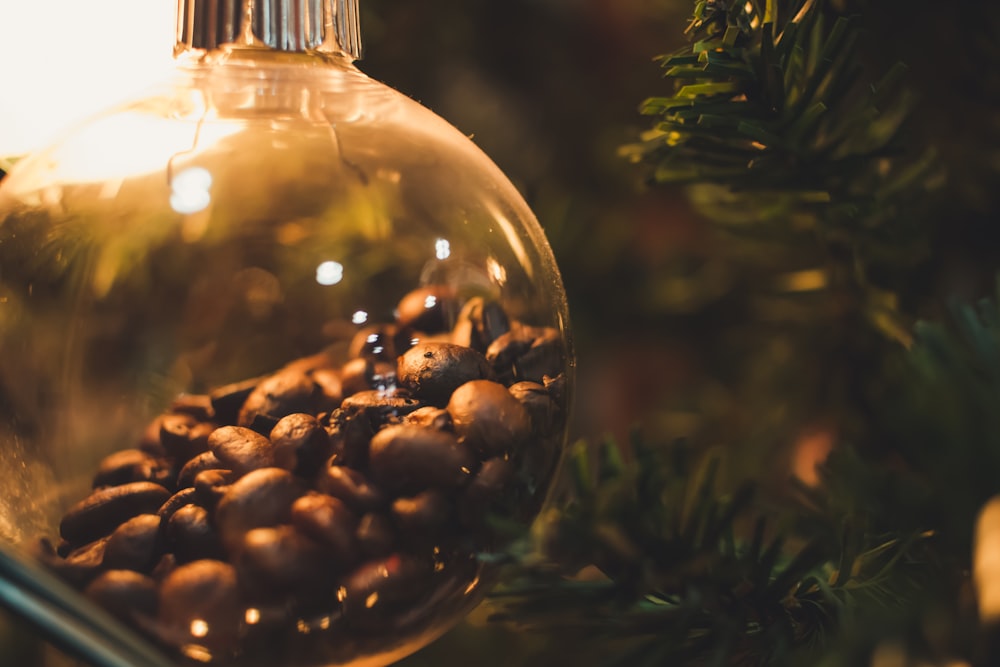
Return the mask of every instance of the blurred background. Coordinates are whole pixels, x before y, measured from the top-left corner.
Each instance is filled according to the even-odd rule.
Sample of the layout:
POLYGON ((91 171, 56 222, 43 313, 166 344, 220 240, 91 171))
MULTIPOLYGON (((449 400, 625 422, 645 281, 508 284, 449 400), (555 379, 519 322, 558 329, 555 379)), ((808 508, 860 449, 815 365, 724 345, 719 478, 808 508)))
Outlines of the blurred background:
MULTIPOLYGON (((643 99, 672 91, 653 57, 685 47, 684 31, 694 3, 673 0, 362 0, 363 71, 426 105, 474 139, 520 189, 548 234, 568 292, 578 359, 578 392, 571 437, 627 439, 634 428, 656 442, 691 437, 702 446, 730 449, 728 471, 772 481, 776 500, 791 473, 807 477, 838 434, 853 429, 877 388, 869 380, 892 343, 874 336, 820 284, 788 282, 816 265, 816 254, 741 242, 720 234, 705 220, 719 191, 646 184, 646 170, 620 157, 619 150, 651 125, 637 110, 643 99)), ((894 61, 905 60, 918 100, 910 131, 917 148, 933 147, 945 173, 919 211, 905 212, 929 221, 904 269, 882 276, 905 322, 939 317, 946 297, 976 298, 990 292, 997 259, 1000 73, 996 12, 973 0, 944 3, 891 1, 876 3, 838 3, 841 10, 863 10, 867 30, 858 57, 874 79, 894 61)), ((28 3, 0 0, 0 158, 28 152, 80 114, 138 89, 170 63, 173 4, 168 0, 95 0, 89 3, 28 3), (143 29, 114 32, 117 20, 143 29)), ((485 621, 490 609, 482 608, 441 640, 402 663, 409 667, 458 664, 501 665, 596 664, 598 657, 485 621)), ((0 665, 31 665, 44 646, 0 613, 0 665)))

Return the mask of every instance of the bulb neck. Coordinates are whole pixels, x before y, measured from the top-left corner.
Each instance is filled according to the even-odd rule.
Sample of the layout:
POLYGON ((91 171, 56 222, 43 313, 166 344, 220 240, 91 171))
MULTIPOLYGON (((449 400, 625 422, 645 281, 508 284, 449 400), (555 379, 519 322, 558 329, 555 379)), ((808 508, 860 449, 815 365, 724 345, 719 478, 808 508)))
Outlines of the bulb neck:
POLYGON ((314 51, 348 58, 353 61, 361 57, 358 0, 177 0, 177 38, 174 56, 200 51, 211 51, 228 46, 264 48, 284 52, 301 52, 314 51))

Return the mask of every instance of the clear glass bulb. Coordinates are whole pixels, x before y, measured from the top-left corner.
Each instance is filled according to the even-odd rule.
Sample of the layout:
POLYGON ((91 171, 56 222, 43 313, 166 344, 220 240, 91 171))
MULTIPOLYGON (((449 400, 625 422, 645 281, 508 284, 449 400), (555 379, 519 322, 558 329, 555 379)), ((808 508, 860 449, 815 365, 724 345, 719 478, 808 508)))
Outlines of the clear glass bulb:
MULTIPOLYGON (((407 655, 443 632, 480 601, 494 574, 476 555, 501 548, 509 537, 495 526, 530 522, 540 508, 564 444, 573 366, 565 296, 554 259, 537 221, 512 184, 468 138, 426 108, 361 73, 351 62, 358 41, 344 24, 355 5, 319 1, 324 17, 266 32, 268 3, 245 4, 199 51, 184 50, 175 77, 144 98, 102 114, 18 165, 0 185, 0 456, 8 480, 0 491, 0 535, 30 550, 58 573, 170 653, 203 662, 278 665, 383 664, 407 655), (287 37, 290 30, 316 24, 327 30, 316 43, 287 37)), ((199 18, 186 25, 181 4, 181 34, 198 34, 199 18)))

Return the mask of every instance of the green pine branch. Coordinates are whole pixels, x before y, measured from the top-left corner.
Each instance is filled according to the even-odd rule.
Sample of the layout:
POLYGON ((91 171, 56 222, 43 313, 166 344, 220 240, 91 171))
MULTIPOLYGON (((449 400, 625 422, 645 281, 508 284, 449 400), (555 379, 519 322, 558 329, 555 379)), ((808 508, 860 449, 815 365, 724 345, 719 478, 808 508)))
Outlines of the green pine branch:
POLYGON ((835 16, 822 0, 729 2, 725 0, 698 1, 688 32, 694 44, 690 50, 657 58, 674 90, 672 94, 645 99, 639 110, 656 121, 637 144, 622 147, 624 157, 648 167, 652 184, 696 184, 705 191, 693 197, 710 220, 730 232, 789 244, 805 233, 829 248, 847 248, 857 259, 909 265, 926 254, 926 240, 907 206, 934 181, 934 153, 907 147, 903 132, 915 99, 903 85, 906 66, 898 62, 875 81, 866 82, 856 51, 861 34, 858 18, 835 16))
MULTIPOLYGON (((767 517, 756 507, 753 484, 740 484, 730 493, 720 493, 718 481, 721 459, 716 456, 697 457, 683 444, 655 448, 636 438, 628 455, 610 441, 594 448, 579 442, 568 457, 566 490, 536 529, 536 550, 518 554, 514 575, 492 598, 501 608, 493 620, 510 622, 523 629, 567 634, 579 640, 624 642, 629 648, 615 659, 615 665, 656 665, 671 661, 695 660, 715 664, 778 664, 797 651, 813 652, 824 647, 844 619, 869 602, 891 607, 904 599, 899 592, 921 587, 920 534, 877 541, 857 523, 847 532, 854 537, 833 543, 816 536, 806 540, 792 531, 774 528, 789 517, 767 517), (587 564, 597 567, 588 570, 590 577, 573 574, 587 564)), ((841 517, 826 517, 827 522, 840 523, 841 517)))

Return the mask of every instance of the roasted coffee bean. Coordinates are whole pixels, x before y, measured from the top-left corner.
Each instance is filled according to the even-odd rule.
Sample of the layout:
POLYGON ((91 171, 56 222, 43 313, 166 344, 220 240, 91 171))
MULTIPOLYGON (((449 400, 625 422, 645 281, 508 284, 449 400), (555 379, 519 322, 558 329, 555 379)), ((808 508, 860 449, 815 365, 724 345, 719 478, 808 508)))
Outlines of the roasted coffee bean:
POLYGON ((396 320, 401 329, 409 329, 432 334, 442 332, 450 328, 458 313, 459 309, 455 288, 448 285, 429 285, 411 291, 402 298, 396 307, 396 320))
POLYGON ((59 557, 44 548, 37 549, 35 555, 63 580, 77 588, 82 588, 102 571, 104 555, 108 538, 105 537, 70 551, 65 557, 59 557))
POLYGON ((313 412, 316 401, 317 389, 311 378, 302 372, 292 368, 274 374, 261 381, 248 396, 240 411, 237 422, 239 426, 250 427, 257 415, 264 415, 277 419, 296 412, 313 412))
POLYGON ((453 431, 453 426, 451 416, 446 409, 429 406, 424 406, 410 413, 404 417, 403 423, 421 427, 445 431, 453 431))
POLYGON ((329 436, 316 417, 301 412, 282 417, 272 430, 269 437, 273 447, 274 464, 302 476, 313 474, 331 454, 332 447, 329 436))
POLYGON ((248 428, 233 426, 225 426, 214 430, 208 439, 208 448, 222 464, 215 467, 229 469, 238 475, 243 475, 253 470, 275 467, 275 455, 274 446, 269 439, 248 428))
POLYGON ((315 486, 317 490, 340 500, 355 512, 364 512, 379 508, 387 504, 387 498, 379 489, 368 481, 362 473, 352 468, 335 465, 326 467, 315 480, 315 486))
POLYGON ((370 421, 375 429, 386 423, 397 421, 407 414, 419 408, 424 404, 402 392, 389 392, 377 390, 368 390, 355 393, 344 399, 341 407, 346 414, 364 414, 370 421))
POLYGON ((214 560, 200 560, 180 565, 167 575, 160 585, 159 625, 167 642, 178 646, 189 645, 205 647, 215 651, 230 651, 236 648, 240 624, 245 615, 241 606, 236 570, 230 564, 214 560))
POLYGON ((321 352, 316 354, 296 359, 286 364, 282 367, 281 371, 291 371, 311 374, 317 370, 322 369, 332 368, 336 366, 336 362, 331 354, 327 352, 321 352))
POLYGON ((475 529, 484 527, 484 516, 495 509, 507 499, 511 486, 515 480, 515 467, 510 461, 502 457, 496 457, 484 461, 477 473, 463 491, 458 504, 458 510, 462 523, 475 529))
POLYGON ((505 311, 500 304, 494 301, 487 301, 481 297, 474 297, 466 302, 459 313, 457 321, 452 333, 452 342, 461 345, 472 348, 484 354, 493 341, 510 330, 510 323, 505 311))
POLYGON ((237 382, 217 388, 210 393, 210 401, 215 414, 215 419, 221 424, 230 424, 236 422, 241 408, 255 388, 265 378, 262 376, 237 382))
POLYGON ((462 500, 478 507, 484 507, 496 500, 502 498, 515 478, 515 469, 511 461, 502 457, 496 457, 484 461, 478 472, 463 491, 462 500))
POLYGON ((160 440, 164 450, 180 464, 207 450, 207 438, 214 428, 212 424, 198 421, 189 415, 181 414, 164 415, 160 423, 160 440))
POLYGON ((341 378, 339 370, 324 368, 313 371, 310 375, 319 392, 316 398, 316 407, 319 412, 330 411, 338 408, 343 398, 343 391, 341 378))
POLYGON ((359 549, 355 535, 358 524, 357 516, 341 501, 329 495, 311 492, 299 498, 292 506, 291 522, 303 534, 326 546, 332 557, 331 566, 336 565, 349 566, 359 558, 359 549))
POLYGON ((226 467, 212 451, 205 451, 189 460, 180 471, 177 477, 177 487, 181 489, 193 486, 193 482, 196 476, 202 471, 207 470, 222 469, 226 467))
POLYGON ((401 536, 408 542, 430 543, 454 527, 455 520, 453 504, 443 492, 437 489, 430 489, 411 497, 399 498, 394 501, 391 508, 391 517, 401 536))
POLYGON ((447 408, 453 419, 455 432, 465 444, 473 448, 484 458, 511 454, 522 448, 531 436, 531 423, 529 414, 517 399, 501 384, 484 380, 478 380, 464 384, 453 392, 447 408))
POLYGON ((150 575, 155 581, 159 582, 165 579, 178 565, 176 557, 173 553, 165 553, 160 559, 154 567, 150 575))
POLYGON ((432 342, 424 342, 409 349, 398 359, 398 379, 401 386, 411 391, 414 396, 434 405, 444 405, 454 390, 468 381, 493 377, 489 364, 483 355, 473 349, 448 343, 432 342))
POLYGON ((497 379, 507 384, 519 381, 527 381, 542 382, 545 376, 553 377, 562 372, 564 361, 561 336, 555 328, 518 325, 492 342, 484 355, 495 371, 497 379))
POLYGON ((396 553, 387 557, 361 565, 345 579, 339 596, 342 600, 345 620, 353 626, 369 627, 383 625, 388 615, 409 603, 413 602, 428 592, 432 583, 433 566, 429 560, 420 559, 404 554, 396 553))
POLYGON ((262 436, 267 437, 272 430, 278 424, 279 418, 263 414, 256 414, 253 419, 248 428, 262 436))
POLYGON ((189 503, 175 512, 166 524, 166 539, 179 564, 204 559, 224 560, 225 552, 218 534, 211 523, 208 512, 205 508, 189 503))
POLYGON ((363 515, 359 521, 356 534, 358 544, 365 557, 378 558, 389 555, 395 546, 396 538, 391 520, 384 514, 371 512, 363 515))
POLYGON ((325 428, 330 439, 331 447, 331 460, 338 465, 346 465, 354 467, 363 467, 367 464, 369 442, 374 432, 374 427, 370 419, 365 414, 352 414, 339 409, 330 414, 329 425, 325 428))
POLYGON ((543 378, 543 384, 550 397, 560 406, 566 406, 566 377, 565 373, 561 373, 553 377, 547 376, 543 378))
POLYGON ((165 415, 159 415, 147 424, 137 445, 137 448, 155 458, 159 459, 167 456, 167 452, 160 441, 161 425, 165 415))
POLYGON ((167 521, 177 510, 184 506, 198 501, 196 490, 191 487, 186 487, 174 494, 163 503, 157 511, 156 514, 163 522, 167 521))
POLYGON ((171 465, 164 459, 155 457, 146 452, 139 449, 125 449, 112 454, 103 459, 100 464, 93 480, 93 487, 116 486, 135 482, 148 481, 165 486, 170 486, 173 471, 171 465))
POLYGON ((540 383, 524 381, 516 383, 509 388, 511 395, 523 405, 530 416, 534 432, 544 438, 552 435, 562 428, 564 420, 563 410, 551 397, 547 389, 540 383))
POLYGON ((394 361, 397 355, 396 350, 396 337, 398 332, 397 327, 390 325, 372 325, 361 328, 353 337, 348 348, 348 356, 352 359, 361 357, 384 361, 394 361))
POLYGON ((328 599, 332 594, 336 564, 321 545, 297 531, 293 526, 282 525, 277 527, 252 529, 246 533, 239 548, 236 564, 241 583, 253 593, 267 598, 275 596, 320 597, 328 599))
MULTIPOLYGON (((373 437, 370 444, 369 463, 372 478, 379 487, 401 494, 412 494, 431 487, 441 487, 450 488, 462 486, 470 479, 477 462, 469 449, 459 443, 455 436, 448 432, 407 425, 392 425, 384 428, 373 437)), ((520 405, 507 395, 520 410, 520 405)))
POLYGON ((110 613, 124 621, 135 621, 137 617, 155 618, 158 604, 158 594, 156 582, 150 577, 128 569, 112 569, 101 574, 86 587, 84 594, 110 613))
POLYGON ((83 544, 109 534, 124 521, 140 514, 153 513, 166 501, 170 494, 165 487, 150 482, 136 482, 128 484, 100 489, 94 491, 86 498, 73 505, 63 517, 60 526, 60 536, 74 544, 83 544))
POLYGON ((187 414, 202 422, 211 422, 215 417, 215 410, 212 404, 212 400, 209 395, 195 394, 181 394, 174 399, 170 405, 169 412, 177 414, 187 414))
POLYGON ((358 392, 376 389, 384 390, 396 385, 396 365, 390 362, 380 361, 369 358, 358 358, 347 362, 340 371, 342 396, 346 398, 358 392))
POLYGON ((131 570, 144 573, 150 572, 164 552, 160 516, 153 514, 141 514, 126 521, 113 531, 107 541, 103 562, 104 568, 118 570, 131 570))
POLYGON ((278 468, 262 468, 248 473, 228 487, 218 504, 215 514, 216 524, 224 544, 231 550, 237 549, 247 531, 260 527, 268 527, 289 522, 292 503, 305 492, 302 483, 288 471, 278 468))
POLYGON ((233 471, 221 469, 200 471, 193 481, 196 503, 209 510, 213 510, 232 482, 236 480, 237 476, 233 471))

